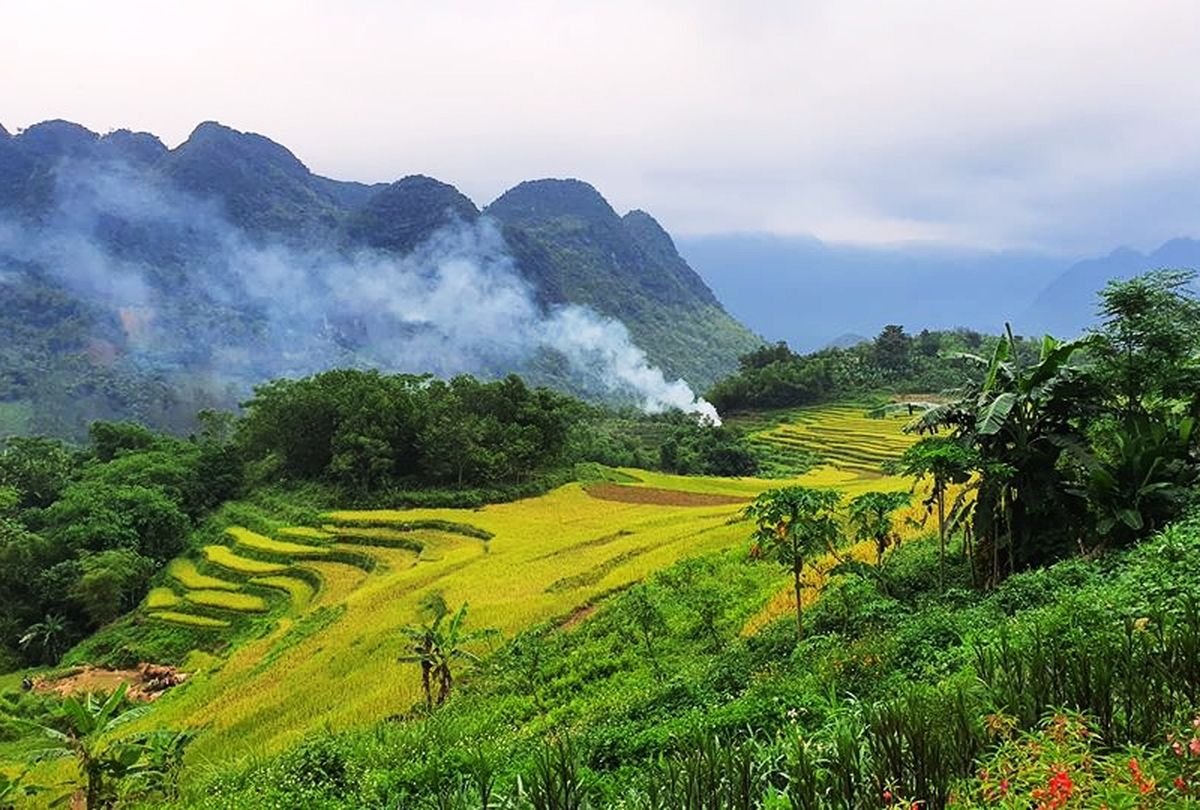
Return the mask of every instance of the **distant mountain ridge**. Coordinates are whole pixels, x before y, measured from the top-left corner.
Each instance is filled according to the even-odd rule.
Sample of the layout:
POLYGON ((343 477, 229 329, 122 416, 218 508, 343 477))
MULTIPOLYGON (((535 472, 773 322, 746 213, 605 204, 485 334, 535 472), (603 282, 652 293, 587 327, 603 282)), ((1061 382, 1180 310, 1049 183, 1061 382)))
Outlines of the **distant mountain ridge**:
MULTIPOLYGON (((9 347, 0 349, 0 433, 5 432, 4 405, 45 399, 30 387, 31 368, 63 381, 85 365, 105 381, 88 383, 97 398, 67 421, 127 414, 169 424, 179 419, 164 414, 163 369, 175 384, 192 368, 210 372, 264 351, 262 306, 240 292, 237 264, 213 260, 237 246, 270 270, 271 250, 317 251, 349 261, 364 249, 403 260, 446 227, 494 221, 516 273, 531 289, 538 306, 581 305, 622 322, 652 364, 702 390, 735 367, 737 357, 761 341, 727 313, 705 283, 678 253, 670 236, 649 214, 638 210, 619 216, 590 184, 569 178, 522 182, 482 209, 451 185, 419 174, 379 184, 344 182, 315 175, 287 148, 265 137, 212 122, 201 123, 177 148, 169 149, 154 135, 121 130, 102 135, 70 122, 55 119, 13 134, 0 128, 0 289, 14 304, 0 312, 0 337, 10 336, 9 347), (28 234, 56 233, 69 226, 73 241, 80 233, 105 266, 77 285, 61 283, 87 260, 63 258, 49 239, 35 245, 28 234), (150 294, 153 308, 104 301, 118 283, 149 288, 111 296, 122 303, 150 294), (118 389, 130 379, 158 379, 153 391, 123 396, 118 389), (157 330, 159 347, 136 346, 138 330, 157 330), (137 268, 137 278, 124 278, 124 268, 137 268)), ((285 357, 279 368, 305 368, 305 361, 356 364, 355 350, 377 337, 380 323, 330 306, 321 320, 331 339, 321 346, 328 358, 285 357)), ((527 371, 553 383, 560 372, 552 358, 527 371)), ((320 282, 334 290, 340 279, 331 276, 320 282)), ((483 373, 504 373, 496 365, 483 373)))
POLYGON ((964 327, 997 334, 1007 320, 1019 333, 1076 336, 1096 321, 1096 295, 1108 282, 1163 267, 1200 269, 1200 240, 1176 238, 1145 254, 1124 246, 1104 257, 1079 260, 1035 252, 952 249, 923 246, 870 247, 825 243, 810 237, 783 237, 765 234, 728 234, 680 239, 680 249, 735 316, 769 340, 787 340, 795 349, 812 350, 842 342, 845 334, 875 336, 886 323, 900 323, 911 331, 964 327))

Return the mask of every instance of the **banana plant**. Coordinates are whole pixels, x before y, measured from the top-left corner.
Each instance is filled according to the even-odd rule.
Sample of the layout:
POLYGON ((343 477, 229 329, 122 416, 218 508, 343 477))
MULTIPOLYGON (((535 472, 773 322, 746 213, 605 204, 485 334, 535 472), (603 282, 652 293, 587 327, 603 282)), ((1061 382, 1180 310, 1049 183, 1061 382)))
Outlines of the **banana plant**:
MULTIPOLYGON (((53 745, 34 752, 31 758, 35 762, 58 759, 75 759, 83 782, 82 789, 84 806, 89 810, 110 806, 115 798, 116 783, 135 771, 146 749, 144 741, 130 736, 116 736, 115 732, 146 714, 150 707, 142 706, 121 710, 129 686, 124 683, 106 698, 91 693, 82 698, 68 697, 63 701, 62 708, 66 730, 44 725, 37 726, 53 745)), ((70 800, 69 794, 62 799, 70 800)))

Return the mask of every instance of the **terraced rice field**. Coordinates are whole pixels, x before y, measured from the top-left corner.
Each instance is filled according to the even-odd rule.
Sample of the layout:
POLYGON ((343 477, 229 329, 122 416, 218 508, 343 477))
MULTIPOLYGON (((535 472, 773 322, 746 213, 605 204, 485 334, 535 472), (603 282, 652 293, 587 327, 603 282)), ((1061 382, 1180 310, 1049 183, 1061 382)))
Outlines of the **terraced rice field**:
MULTIPOLYGON (((198 760, 229 756, 231 752, 280 750, 323 723, 338 727, 366 724, 403 711, 419 699, 419 681, 395 663, 403 643, 396 629, 417 620, 421 598, 436 590, 452 605, 470 602, 470 626, 496 628, 506 637, 541 622, 569 626, 601 599, 687 556, 745 546, 750 527, 737 519, 746 503, 767 488, 791 484, 837 488, 850 497, 869 490, 908 490, 911 481, 882 475, 878 463, 899 454, 911 439, 900 432, 901 420, 869 420, 858 408, 843 407, 798 413, 789 423, 764 426, 755 440, 820 449, 830 462, 796 479, 780 480, 681 477, 632 469, 619 471, 627 483, 570 484, 540 497, 471 510, 442 509, 330 511, 312 526, 285 526, 264 517, 250 528, 230 526, 222 543, 205 546, 195 560, 176 560, 169 569, 175 603, 146 604, 147 614, 158 620, 205 629, 262 625, 248 641, 194 674, 187 687, 160 698, 147 725, 165 727, 205 727, 188 755, 198 760)), ((791 608, 783 576, 780 593, 744 629, 750 633, 791 608)), ((811 582, 814 595, 823 577, 818 573, 811 582)))
POLYGON ((796 410, 789 413, 783 423, 754 431, 749 439, 777 453, 800 453, 817 455, 821 460, 821 465, 867 477, 883 477, 882 465, 898 458, 918 437, 903 432, 903 428, 912 418, 902 413, 875 418, 868 415, 862 406, 846 405, 796 410))

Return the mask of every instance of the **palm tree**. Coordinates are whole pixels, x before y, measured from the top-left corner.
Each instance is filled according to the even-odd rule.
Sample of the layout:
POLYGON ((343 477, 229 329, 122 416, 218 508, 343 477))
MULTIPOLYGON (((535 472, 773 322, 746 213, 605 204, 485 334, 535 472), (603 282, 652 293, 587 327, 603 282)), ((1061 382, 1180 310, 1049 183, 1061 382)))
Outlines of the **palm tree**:
POLYGON ((399 657, 400 662, 417 663, 421 667, 422 685, 427 707, 443 704, 450 696, 453 685, 453 668, 456 661, 480 662, 478 656, 466 649, 465 645, 496 633, 494 629, 466 631, 464 627, 468 606, 466 602, 451 616, 447 605, 440 595, 434 594, 426 599, 422 610, 432 618, 423 624, 405 627, 400 631, 411 643, 410 652, 399 657), (437 686, 436 699, 433 691, 435 682, 437 686))
POLYGON ((119 711, 129 685, 123 683, 107 699, 101 700, 98 695, 88 694, 81 700, 75 697, 67 697, 62 704, 64 719, 69 729, 65 731, 47 726, 39 726, 42 732, 54 742, 53 746, 33 753, 34 761, 69 758, 75 759, 84 780, 83 789, 86 809, 93 810, 110 805, 114 796, 111 782, 120 780, 134 771, 145 750, 145 742, 132 737, 114 737, 113 732, 144 715, 150 707, 142 706, 119 711))
POLYGON ((17 643, 23 650, 32 647, 38 648, 40 654, 39 659, 45 663, 55 663, 64 650, 66 645, 67 626, 65 620, 60 616, 53 614, 46 614, 43 620, 28 627, 17 643))
POLYGON ((771 556, 781 565, 791 570, 796 602, 797 639, 803 637, 802 572, 811 556, 823 550, 833 553, 840 531, 834 513, 841 499, 841 494, 833 490, 789 487, 763 492, 746 510, 745 515, 757 523, 752 553, 754 557, 771 556))

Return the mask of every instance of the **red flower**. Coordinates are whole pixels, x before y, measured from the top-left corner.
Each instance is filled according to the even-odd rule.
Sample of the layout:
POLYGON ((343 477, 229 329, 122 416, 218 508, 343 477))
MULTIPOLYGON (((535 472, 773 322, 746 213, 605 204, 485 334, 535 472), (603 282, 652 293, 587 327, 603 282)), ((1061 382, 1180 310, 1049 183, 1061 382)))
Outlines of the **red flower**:
POLYGON ((1178 791, 1186 793, 1188 790, 1188 786, 1186 780, 1182 777, 1177 777, 1174 781, 1174 786, 1178 791))

